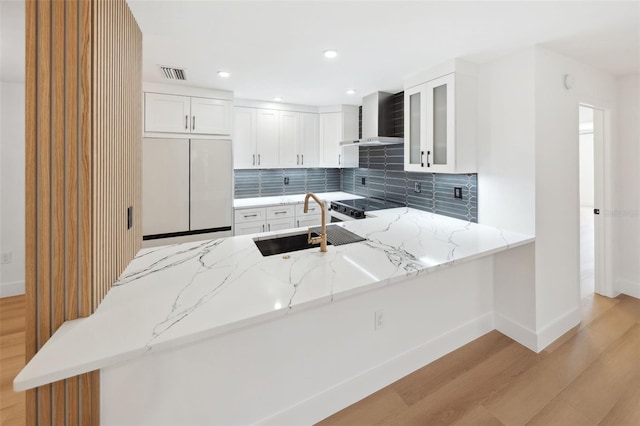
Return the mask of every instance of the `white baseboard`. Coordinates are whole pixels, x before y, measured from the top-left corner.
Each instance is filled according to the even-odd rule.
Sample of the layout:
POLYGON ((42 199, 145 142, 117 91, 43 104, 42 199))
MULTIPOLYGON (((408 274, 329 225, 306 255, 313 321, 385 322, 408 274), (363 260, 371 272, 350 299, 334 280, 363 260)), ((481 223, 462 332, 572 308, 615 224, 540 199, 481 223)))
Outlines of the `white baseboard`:
POLYGON ((0 283, 0 298, 16 296, 21 295, 25 293, 25 281, 15 281, 17 282, 0 283))
POLYGON ((630 280, 621 279, 617 280, 614 288, 621 293, 640 299, 640 283, 630 281, 630 280))
POLYGON ((536 352, 539 352, 572 328, 579 324, 581 320, 580 310, 579 306, 573 310, 566 313, 555 320, 540 330, 537 334, 537 348, 536 352))
POLYGON ((495 329, 531 350, 537 353, 537 347, 538 337, 535 332, 526 327, 518 322, 504 316, 494 311, 495 329))
POLYGON ((487 313, 448 332, 360 374, 295 405, 277 413, 257 423, 263 425, 302 424, 308 424, 315 423, 352 404, 456 349, 489 332, 494 329, 494 319, 492 313, 487 313))

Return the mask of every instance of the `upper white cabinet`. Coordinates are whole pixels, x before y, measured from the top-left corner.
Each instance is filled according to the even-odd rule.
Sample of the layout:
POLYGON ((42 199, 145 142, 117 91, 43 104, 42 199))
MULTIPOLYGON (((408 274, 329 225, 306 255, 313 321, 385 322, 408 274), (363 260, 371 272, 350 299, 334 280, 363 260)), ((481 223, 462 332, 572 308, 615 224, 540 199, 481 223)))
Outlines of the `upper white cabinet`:
POLYGON ((318 167, 319 140, 318 131, 318 114, 312 113, 237 106, 234 110, 234 168, 238 169, 255 168, 281 168, 318 167))
POLYGON ((358 139, 359 134, 358 127, 358 107, 342 105, 340 112, 326 112, 320 114, 320 167, 358 167, 358 149, 353 147, 344 148, 339 145, 341 141, 358 139))
MULTIPOLYGON (((475 120, 476 96, 475 73, 466 67, 460 70, 453 66, 452 72, 404 89, 405 105, 404 109, 405 119, 405 170, 410 171, 442 173, 473 173, 477 172, 476 159, 475 120)), ((454 65, 460 65, 457 60, 454 65)))
POLYGON ((170 133, 183 133, 217 135, 230 135, 232 124, 232 102, 228 100, 195 97, 155 93, 145 93, 145 132, 170 133))

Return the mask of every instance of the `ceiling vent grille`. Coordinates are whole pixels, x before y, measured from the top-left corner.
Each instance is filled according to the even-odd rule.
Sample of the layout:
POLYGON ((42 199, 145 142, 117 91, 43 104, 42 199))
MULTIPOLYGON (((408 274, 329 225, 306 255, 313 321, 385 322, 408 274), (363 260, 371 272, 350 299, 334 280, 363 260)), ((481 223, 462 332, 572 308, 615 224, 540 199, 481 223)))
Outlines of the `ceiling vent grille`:
POLYGON ((184 69, 174 68, 172 67, 160 66, 160 69, 164 77, 171 80, 186 80, 186 76, 185 71, 184 69))

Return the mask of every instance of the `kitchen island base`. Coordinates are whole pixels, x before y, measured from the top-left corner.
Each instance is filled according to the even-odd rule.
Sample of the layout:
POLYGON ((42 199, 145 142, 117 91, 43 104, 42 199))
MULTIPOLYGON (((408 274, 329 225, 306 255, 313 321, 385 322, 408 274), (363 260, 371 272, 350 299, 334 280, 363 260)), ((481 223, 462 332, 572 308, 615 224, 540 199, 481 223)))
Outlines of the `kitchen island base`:
MULTIPOLYGON (((101 369, 101 421, 102 425, 169 424, 310 424, 322 419, 494 329, 494 286, 503 287, 509 283, 495 283, 495 279, 513 279, 512 275, 495 271, 496 259, 513 249, 465 262, 446 265, 439 269, 409 277, 403 281, 302 311, 291 310, 286 316, 171 350, 155 352, 151 350, 145 356, 101 369), (384 320, 381 328, 375 324, 376 313, 382 313, 384 320)), ((515 250, 528 258, 533 242, 515 250)))

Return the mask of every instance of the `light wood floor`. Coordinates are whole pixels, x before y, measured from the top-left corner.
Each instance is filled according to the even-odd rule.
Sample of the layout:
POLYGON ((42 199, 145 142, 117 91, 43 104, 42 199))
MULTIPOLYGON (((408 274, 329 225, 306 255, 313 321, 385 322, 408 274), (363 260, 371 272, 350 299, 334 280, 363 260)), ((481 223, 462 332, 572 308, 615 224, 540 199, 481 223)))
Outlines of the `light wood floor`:
POLYGON ((20 426, 25 424, 25 392, 13 393, 13 380, 25 364, 25 296, 16 296, 8 298, 0 298, 0 425, 20 426))
MULTIPOLYGON (((615 299, 593 296, 582 300, 582 323, 567 333, 538 355, 495 331, 470 343, 321 422, 321 425, 458 425, 535 425, 584 426, 595 425, 640 426, 640 300, 623 295, 615 299)), ((12 392, 12 380, 24 364, 24 296, 0 299, 0 425, 23 425, 25 421, 24 394, 12 392)))
POLYGON ((496 331, 491 332, 324 420, 319 425, 529 425, 588 426, 593 425, 640 426, 640 300, 625 296, 612 299, 596 296, 582 299, 582 323, 567 333, 539 354, 534 353, 496 331))

